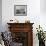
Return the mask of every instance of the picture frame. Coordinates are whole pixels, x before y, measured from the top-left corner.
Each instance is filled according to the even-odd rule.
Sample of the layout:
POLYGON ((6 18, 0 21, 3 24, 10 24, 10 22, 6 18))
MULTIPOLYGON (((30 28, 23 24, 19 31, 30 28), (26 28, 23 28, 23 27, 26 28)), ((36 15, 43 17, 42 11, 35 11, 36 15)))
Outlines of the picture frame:
POLYGON ((14 16, 27 16, 27 5, 14 5, 14 16))

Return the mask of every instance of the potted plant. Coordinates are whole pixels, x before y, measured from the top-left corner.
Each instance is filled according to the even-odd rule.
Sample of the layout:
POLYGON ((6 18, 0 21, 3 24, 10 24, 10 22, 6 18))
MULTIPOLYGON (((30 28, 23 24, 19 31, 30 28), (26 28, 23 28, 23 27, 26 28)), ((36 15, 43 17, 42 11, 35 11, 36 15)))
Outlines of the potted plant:
POLYGON ((37 29, 37 33, 36 36, 38 36, 39 44, 39 46, 45 46, 45 37, 42 27, 41 28, 39 24, 39 28, 35 28, 37 29))

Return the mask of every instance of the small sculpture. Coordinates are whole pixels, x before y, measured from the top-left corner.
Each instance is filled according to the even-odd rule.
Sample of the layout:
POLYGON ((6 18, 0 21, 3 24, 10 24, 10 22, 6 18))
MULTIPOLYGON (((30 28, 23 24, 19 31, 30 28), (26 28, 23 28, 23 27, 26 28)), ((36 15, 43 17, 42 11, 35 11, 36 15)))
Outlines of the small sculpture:
POLYGON ((26 20, 25 23, 30 23, 30 20, 26 20))
POLYGON ((10 23, 18 23, 20 22, 16 19, 12 19, 11 18, 10 23))

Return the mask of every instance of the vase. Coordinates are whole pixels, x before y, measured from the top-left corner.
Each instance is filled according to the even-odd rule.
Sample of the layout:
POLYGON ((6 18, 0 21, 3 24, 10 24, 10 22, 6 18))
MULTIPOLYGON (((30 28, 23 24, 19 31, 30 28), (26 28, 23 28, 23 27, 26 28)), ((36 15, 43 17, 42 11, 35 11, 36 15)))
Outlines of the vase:
POLYGON ((39 46, 45 46, 45 41, 41 40, 39 40, 39 46))

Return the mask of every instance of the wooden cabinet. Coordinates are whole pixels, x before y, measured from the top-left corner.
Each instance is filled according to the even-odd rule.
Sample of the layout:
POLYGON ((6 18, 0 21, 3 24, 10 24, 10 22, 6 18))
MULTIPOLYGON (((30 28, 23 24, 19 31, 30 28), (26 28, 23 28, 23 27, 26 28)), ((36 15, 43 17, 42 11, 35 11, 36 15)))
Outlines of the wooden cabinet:
POLYGON ((24 43, 23 44, 22 46, 33 46, 33 30, 31 29, 33 29, 32 25, 34 24, 32 23, 6 23, 9 25, 8 29, 9 27, 9 31, 11 31, 13 39, 13 41, 20 43, 24 43))

